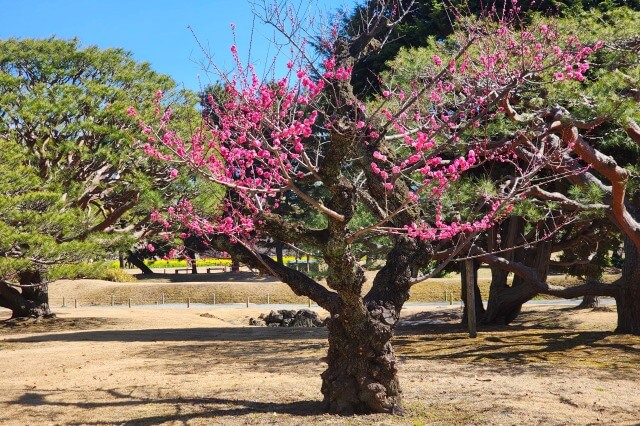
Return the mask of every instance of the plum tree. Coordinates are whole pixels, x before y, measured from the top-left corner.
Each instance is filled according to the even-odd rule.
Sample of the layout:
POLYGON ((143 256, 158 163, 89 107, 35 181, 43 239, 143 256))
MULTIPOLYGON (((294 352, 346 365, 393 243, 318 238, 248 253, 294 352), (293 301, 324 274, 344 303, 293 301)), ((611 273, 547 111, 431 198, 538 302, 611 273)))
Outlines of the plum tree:
MULTIPOLYGON (((586 58, 598 46, 583 46, 576 37, 565 37, 546 24, 521 29, 516 11, 494 20, 461 19, 452 44, 443 45, 409 82, 407 90, 390 80, 376 99, 368 103, 354 95, 352 75, 354 63, 381 48, 380 41, 408 15, 412 3, 380 0, 357 34, 344 35, 334 26, 320 43, 329 55, 318 62, 303 36, 313 25, 303 21, 290 9, 265 7, 265 20, 284 33, 292 55, 288 63, 289 74, 276 81, 261 81, 252 67, 241 63, 236 45, 230 48, 237 65, 235 73, 219 72, 225 99, 209 97, 208 109, 216 120, 204 122, 188 140, 180 137, 171 129, 171 109, 158 113, 157 120, 143 125, 147 138, 144 150, 154 158, 186 165, 214 183, 227 187, 227 196, 216 215, 206 216, 186 200, 155 217, 167 227, 173 222, 288 284, 295 293, 309 297, 330 312, 328 366, 322 377, 322 390, 328 410, 336 413, 401 412, 402 402, 397 366, 390 340, 411 287, 441 270, 449 261, 469 251, 480 235, 508 213, 550 163, 559 167, 571 149, 566 145, 535 141, 546 153, 522 168, 515 149, 532 142, 522 134, 496 141, 486 133, 490 122, 504 116, 503 100, 516 88, 533 80, 542 87, 567 84, 551 76, 567 67, 586 68, 586 58), (265 236, 293 244, 302 243, 318 252, 328 266, 326 286, 261 254, 259 240, 265 236), (382 234, 391 240, 385 263, 375 277, 370 291, 363 295, 364 270, 354 252, 354 245, 382 234), (489 163, 499 163, 511 178, 500 182, 476 181, 471 190, 460 191, 464 175, 489 163), (323 219, 314 225, 278 214, 278 208, 293 199, 319 212, 323 219), (422 274, 411 274, 436 260, 438 266, 422 274), (358 208, 367 211, 367 220, 354 220, 358 208)), ((543 180, 556 180, 557 176, 547 175, 543 180)))

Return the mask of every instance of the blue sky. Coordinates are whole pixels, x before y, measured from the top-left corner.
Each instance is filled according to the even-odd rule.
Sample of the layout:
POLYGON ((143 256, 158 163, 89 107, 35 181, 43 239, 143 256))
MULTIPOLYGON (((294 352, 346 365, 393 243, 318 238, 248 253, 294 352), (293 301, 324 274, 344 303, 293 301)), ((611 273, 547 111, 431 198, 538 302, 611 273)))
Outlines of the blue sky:
MULTIPOLYGON (((208 77, 201 65, 205 57, 192 34, 187 27, 191 26, 201 43, 213 53, 214 60, 226 67, 232 66, 229 49, 233 42, 230 24, 235 22, 240 56, 246 58, 252 26, 251 6, 248 0, 187 0, 181 1, 159 0, 152 1, 134 0, 0 0, 0 39, 13 38, 47 38, 54 35, 59 38, 79 38, 83 46, 96 45, 102 48, 119 47, 132 52, 136 60, 150 62, 155 71, 169 75, 189 89, 198 90, 199 86, 198 73, 204 86, 214 77, 208 77)), ((259 25, 257 21, 253 37, 252 57, 257 61, 256 69, 260 70, 276 54, 267 39, 273 35, 273 29, 259 25)), ((354 6, 356 0, 317 0, 320 10, 334 11, 339 8, 354 6)))

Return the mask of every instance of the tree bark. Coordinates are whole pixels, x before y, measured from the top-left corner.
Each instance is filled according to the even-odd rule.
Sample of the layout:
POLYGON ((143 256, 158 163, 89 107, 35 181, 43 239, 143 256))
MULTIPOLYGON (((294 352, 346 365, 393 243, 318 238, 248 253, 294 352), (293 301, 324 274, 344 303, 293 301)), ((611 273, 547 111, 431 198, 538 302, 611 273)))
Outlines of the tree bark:
POLYGON ((5 283, 0 283, 0 306, 6 307, 12 311, 11 319, 20 318, 45 318, 55 316, 51 312, 49 304, 48 291, 48 285, 43 282, 40 272, 36 271, 26 271, 19 274, 19 284, 23 286, 21 292, 5 283))
POLYGON ((153 274, 153 272, 136 254, 131 251, 128 251, 127 261, 135 266, 140 269, 143 274, 153 274))
POLYGON ((284 265, 283 256, 283 245, 284 245, 282 241, 277 240, 275 241, 276 259, 277 263, 284 265))
POLYGON ((518 250, 515 255, 515 260, 520 262, 529 267, 531 267, 535 275, 528 279, 519 275, 515 275, 511 286, 506 286, 506 274, 495 276, 501 280, 495 284, 501 287, 494 289, 494 297, 489 299, 489 305, 486 314, 482 320, 482 324, 506 325, 510 324, 519 314, 524 303, 530 300, 540 292, 536 285, 532 282, 537 281, 545 282, 548 274, 549 267, 552 250, 552 243, 549 241, 544 241, 539 243, 536 247, 528 250, 518 250))
MULTIPOLYGON (((485 314, 485 309, 483 303, 481 293, 478 285, 477 274, 481 262, 473 261, 475 274, 474 272, 473 277, 474 299, 475 314, 477 323, 480 323, 485 314)), ((466 303, 467 299, 467 275, 464 262, 460 262, 461 280, 461 298, 464 302, 462 324, 468 324, 467 311, 467 307, 466 303)))
POLYGON ((411 285, 411 267, 414 263, 424 260, 425 255, 414 240, 398 237, 393 248, 388 254, 386 264, 376 275, 371 289, 364 298, 356 294, 341 294, 341 302, 328 323, 329 335, 328 369, 322 375, 323 383, 322 390, 329 412, 344 414, 361 413, 402 413, 402 393, 397 374, 396 361, 390 341, 400 316, 400 312, 404 303, 408 299, 411 285))
POLYGON ((585 295, 582 300, 580 304, 575 308, 578 309, 590 309, 598 307, 600 302, 600 298, 598 296, 590 295, 585 295))
POLYGON ((328 367, 322 375, 322 391, 325 403, 329 412, 346 415, 368 413, 389 413, 400 414, 402 410, 402 393, 397 375, 396 361, 390 341, 396 321, 395 310, 370 302, 367 313, 363 316, 355 315, 351 309, 345 308, 332 315, 327 325, 329 332, 329 348, 327 358, 328 367))
POLYGON ((618 318, 616 332, 640 335, 640 251, 629 236, 625 236, 624 241, 624 245, 625 257, 622 270, 622 278, 618 281, 621 289, 617 298, 616 297, 618 318))

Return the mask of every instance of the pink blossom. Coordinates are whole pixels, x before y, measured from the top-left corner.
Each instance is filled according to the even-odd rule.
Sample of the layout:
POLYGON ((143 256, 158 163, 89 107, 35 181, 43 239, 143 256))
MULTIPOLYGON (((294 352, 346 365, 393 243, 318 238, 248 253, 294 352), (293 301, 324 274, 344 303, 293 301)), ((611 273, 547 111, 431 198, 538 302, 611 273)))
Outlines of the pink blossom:
POLYGON ((132 117, 136 117, 137 115, 137 113, 134 107, 132 106, 130 106, 127 110, 126 112, 128 116, 132 117))
POLYGON ((170 178, 175 179, 178 175, 178 170, 177 170, 174 168, 170 170, 170 178))

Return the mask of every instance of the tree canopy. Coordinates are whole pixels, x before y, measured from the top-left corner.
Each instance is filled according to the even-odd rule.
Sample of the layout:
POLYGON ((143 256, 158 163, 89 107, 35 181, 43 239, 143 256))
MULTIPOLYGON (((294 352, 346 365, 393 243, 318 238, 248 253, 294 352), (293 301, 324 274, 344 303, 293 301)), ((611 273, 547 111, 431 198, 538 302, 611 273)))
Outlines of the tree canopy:
MULTIPOLYGON (((0 151, 3 158, 1 223, 2 229, 0 305, 13 309, 15 315, 36 314, 44 299, 39 302, 28 300, 28 293, 16 290, 22 286, 37 286, 56 275, 51 269, 55 265, 76 263, 104 256, 108 250, 122 250, 132 245, 134 233, 138 239, 158 227, 149 219, 151 210, 162 205, 172 196, 171 187, 180 181, 174 168, 151 160, 136 147, 136 139, 143 135, 127 110, 133 106, 150 117, 163 106, 153 100, 154 92, 175 90, 175 84, 169 77, 157 74, 145 63, 136 63, 129 53, 119 49, 82 48, 78 40, 63 40, 52 38, 44 40, 5 40, 0 42, 0 151)), ((177 117, 196 113, 194 96, 184 92, 174 107, 177 117)), ((178 193, 184 193, 185 184, 178 193)))

